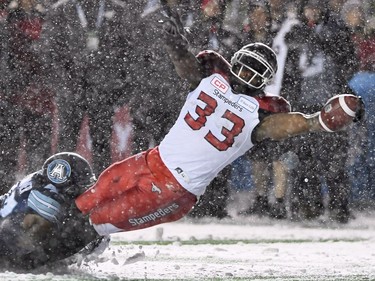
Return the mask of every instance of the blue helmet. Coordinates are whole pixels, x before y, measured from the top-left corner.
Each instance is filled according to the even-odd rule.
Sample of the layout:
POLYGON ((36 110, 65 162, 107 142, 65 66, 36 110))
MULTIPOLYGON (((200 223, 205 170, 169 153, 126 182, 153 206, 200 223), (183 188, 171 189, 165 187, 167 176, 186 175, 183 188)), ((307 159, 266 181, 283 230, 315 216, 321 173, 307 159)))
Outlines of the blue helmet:
POLYGON ((85 158, 78 154, 73 152, 62 152, 53 155, 46 160, 43 165, 42 172, 44 176, 48 179, 48 181, 58 188, 64 188, 64 192, 72 192, 78 194, 82 193, 95 183, 96 178, 91 167, 89 163, 85 158))

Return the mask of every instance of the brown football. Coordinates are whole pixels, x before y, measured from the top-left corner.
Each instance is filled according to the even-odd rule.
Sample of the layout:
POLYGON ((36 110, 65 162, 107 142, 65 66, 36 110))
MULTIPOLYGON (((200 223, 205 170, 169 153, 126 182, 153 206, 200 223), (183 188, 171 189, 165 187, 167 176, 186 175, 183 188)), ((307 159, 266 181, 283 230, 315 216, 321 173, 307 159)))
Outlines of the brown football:
POLYGON ((320 123, 325 130, 331 132, 339 130, 351 124, 356 114, 356 110, 359 105, 359 99, 355 95, 347 94, 343 94, 341 95, 337 95, 328 100, 322 109, 320 113, 319 118, 320 123))

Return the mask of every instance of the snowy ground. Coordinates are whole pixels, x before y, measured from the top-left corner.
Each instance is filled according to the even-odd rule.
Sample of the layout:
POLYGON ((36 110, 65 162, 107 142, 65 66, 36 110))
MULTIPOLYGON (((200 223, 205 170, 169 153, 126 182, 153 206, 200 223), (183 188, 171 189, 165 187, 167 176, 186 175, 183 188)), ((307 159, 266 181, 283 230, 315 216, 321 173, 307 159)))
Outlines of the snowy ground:
POLYGON ((213 280, 375 280, 375 213, 361 213, 347 225, 336 225, 319 222, 299 223, 262 219, 255 217, 226 219, 221 221, 184 219, 176 223, 166 224, 148 229, 113 235, 109 247, 100 255, 91 257, 91 260, 81 260, 76 264, 65 267, 58 267, 25 274, 17 274, 13 272, 0 272, 0 280, 52 280, 57 281, 70 280, 213 280))

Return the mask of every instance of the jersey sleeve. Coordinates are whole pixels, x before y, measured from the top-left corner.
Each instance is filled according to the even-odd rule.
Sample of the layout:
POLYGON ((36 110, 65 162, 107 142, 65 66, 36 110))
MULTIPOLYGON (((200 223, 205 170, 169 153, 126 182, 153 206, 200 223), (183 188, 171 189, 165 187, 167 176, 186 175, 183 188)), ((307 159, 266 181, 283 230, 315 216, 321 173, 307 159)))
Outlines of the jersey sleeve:
POLYGON ((291 112, 291 108, 290 104, 287 100, 282 97, 278 96, 256 96, 255 98, 259 103, 260 110, 262 110, 268 113, 284 113, 291 112))
POLYGON ((63 207, 64 200, 62 196, 58 192, 55 186, 51 184, 47 184, 47 185, 41 188, 34 189, 30 191, 27 202, 28 207, 35 213, 39 215, 45 219, 51 222, 56 224, 60 224, 64 213, 63 207))

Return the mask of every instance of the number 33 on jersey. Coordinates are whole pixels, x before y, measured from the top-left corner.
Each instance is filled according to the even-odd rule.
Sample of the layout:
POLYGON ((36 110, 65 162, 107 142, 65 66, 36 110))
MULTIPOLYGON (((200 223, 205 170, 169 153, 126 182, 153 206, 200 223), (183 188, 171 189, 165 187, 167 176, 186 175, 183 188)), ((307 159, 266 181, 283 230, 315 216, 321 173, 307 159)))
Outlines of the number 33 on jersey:
MULTIPOLYGON (((189 94, 178 119, 159 147, 163 161, 170 170, 182 170, 186 173, 181 184, 186 188, 196 194, 195 188, 210 181, 217 175, 218 171, 243 154, 253 146, 251 139, 252 131, 259 122, 258 114, 259 102, 251 97, 233 92, 228 83, 220 74, 215 73, 201 81, 198 87, 189 94)), ((177 179, 182 178, 178 171, 175 175, 177 179)))

